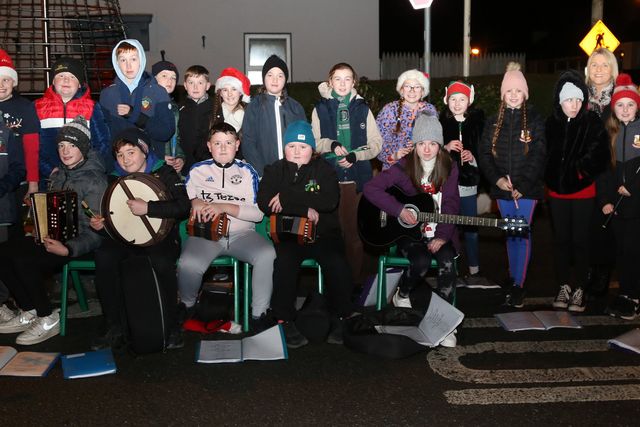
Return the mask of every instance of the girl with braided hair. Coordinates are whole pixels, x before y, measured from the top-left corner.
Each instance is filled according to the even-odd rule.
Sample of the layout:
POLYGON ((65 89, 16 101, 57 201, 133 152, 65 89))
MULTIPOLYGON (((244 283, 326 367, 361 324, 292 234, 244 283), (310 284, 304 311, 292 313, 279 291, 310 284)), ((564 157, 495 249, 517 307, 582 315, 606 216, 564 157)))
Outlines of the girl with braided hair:
MULTIPOLYGON (((543 198, 544 192, 542 183, 546 153, 545 148, 543 118, 526 103, 529 97, 528 86, 518 63, 509 63, 501 85, 501 104, 497 116, 489 118, 485 125, 479 149, 479 159, 480 169, 491 185, 491 197, 497 200, 501 215, 522 217, 531 225, 536 202, 543 198)), ((523 306, 524 285, 531 252, 531 234, 528 238, 514 237, 507 237, 507 252, 509 261, 510 285, 506 297, 506 304, 519 308, 523 306)))
POLYGON ((382 146, 378 158, 382 163, 383 170, 388 168, 410 152, 414 148, 411 139, 415 120, 421 113, 426 111, 431 115, 438 115, 435 106, 423 100, 429 93, 429 78, 427 74, 417 70, 413 69, 402 73, 397 80, 396 89, 400 96, 399 100, 386 104, 378 114, 376 122, 383 139, 382 146))

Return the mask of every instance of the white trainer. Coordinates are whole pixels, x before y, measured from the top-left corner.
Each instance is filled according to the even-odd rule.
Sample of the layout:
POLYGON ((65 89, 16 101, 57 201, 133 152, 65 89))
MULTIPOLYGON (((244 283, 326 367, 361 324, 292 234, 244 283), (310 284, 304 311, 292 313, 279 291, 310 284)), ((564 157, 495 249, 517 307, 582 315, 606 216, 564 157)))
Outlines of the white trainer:
POLYGON ((398 287, 392 299, 393 304, 395 307, 412 308, 411 301, 409 297, 404 297, 400 296, 400 290, 398 287))
POLYGON ((8 322, 9 320, 13 319, 16 315, 16 313, 12 310, 8 308, 4 303, 0 307, 0 323, 8 322))
POLYGON ((37 317, 30 327, 17 337, 16 343, 20 345, 31 345, 39 343, 59 334, 60 330, 59 312, 56 310, 50 315, 43 317, 37 317))
POLYGON ((18 310, 13 317, 7 321, 0 323, 0 334, 4 334, 22 332, 28 329, 31 324, 37 317, 35 308, 31 310, 27 311, 18 310))
POLYGON ((445 337, 440 344, 441 346, 449 348, 453 348, 456 347, 457 343, 457 339, 456 334, 457 330, 454 330, 454 331, 445 337))

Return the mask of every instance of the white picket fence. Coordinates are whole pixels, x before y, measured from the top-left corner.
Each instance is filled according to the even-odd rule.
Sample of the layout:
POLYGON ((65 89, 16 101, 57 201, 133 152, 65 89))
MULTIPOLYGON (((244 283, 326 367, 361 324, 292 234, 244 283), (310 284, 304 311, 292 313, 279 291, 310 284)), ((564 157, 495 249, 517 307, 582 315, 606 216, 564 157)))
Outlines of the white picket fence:
MULTIPOLYGON (((470 76, 503 74, 507 63, 511 61, 517 61, 525 68, 526 55, 523 53, 494 53, 489 55, 472 56, 470 62, 470 76)), ((381 79, 395 79, 405 70, 416 68, 422 70, 423 68, 423 56, 417 53, 395 52, 388 53, 386 52, 382 54, 380 68, 381 79)), ((433 53, 431 56, 430 67, 430 76, 435 77, 463 76, 463 59, 461 53, 433 53)))

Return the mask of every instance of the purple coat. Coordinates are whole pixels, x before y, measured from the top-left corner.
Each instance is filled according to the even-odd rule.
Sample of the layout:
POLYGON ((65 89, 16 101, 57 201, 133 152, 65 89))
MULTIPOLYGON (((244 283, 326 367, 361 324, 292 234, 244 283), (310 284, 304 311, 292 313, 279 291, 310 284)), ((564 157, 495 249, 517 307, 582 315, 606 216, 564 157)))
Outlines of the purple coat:
MULTIPOLYGON (((399 162, 378 174, 364 186, 363 193, 366 198, 377 207, 390 215, 398 217, 405 206, 385 190, 395 186, 408 195, 416 195, 420 192, 413 184, 411 180, 404 170, 405 160, 399 162)), ((442 197, 441 213, 458 215, 460 210, 460 198, 458 188, 458 166, 453 162, 450 174, 441 189, 442 197)), ((452 224, 438 224, 435 231, 435 238, 440 238, 446 242, 451 241, 457 252, 461 251, 456 226, 452 224)))

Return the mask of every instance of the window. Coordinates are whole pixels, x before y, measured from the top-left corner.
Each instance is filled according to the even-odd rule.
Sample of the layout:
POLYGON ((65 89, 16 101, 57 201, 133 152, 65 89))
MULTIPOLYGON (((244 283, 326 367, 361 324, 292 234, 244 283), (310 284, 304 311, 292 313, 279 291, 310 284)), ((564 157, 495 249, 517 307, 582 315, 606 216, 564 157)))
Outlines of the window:
POLYGON ((267 58, 273 54, 277 55, 285 61, 289 69, 289 80, 291 80, 291 33, 285 33, 274 34, 264 33, 258 34, 254 33, 244 33, 245 66, 246 73, 252 85, 262 85, 262 67, 267 58))

